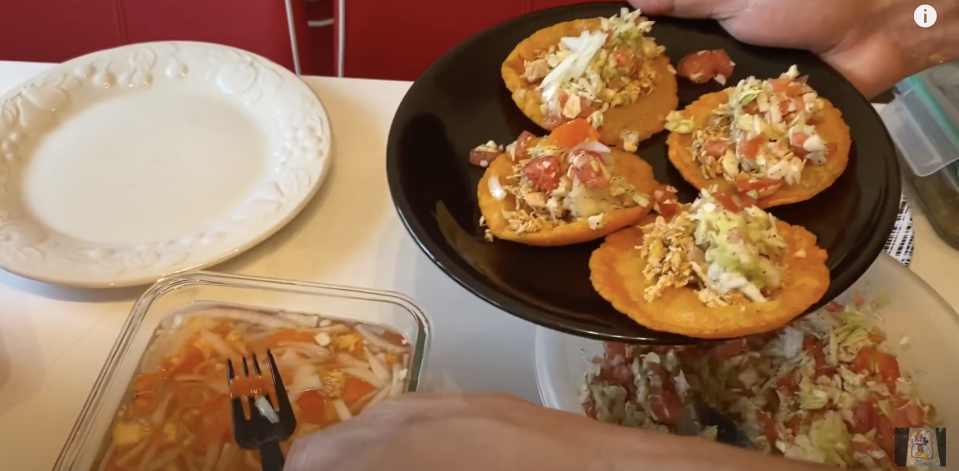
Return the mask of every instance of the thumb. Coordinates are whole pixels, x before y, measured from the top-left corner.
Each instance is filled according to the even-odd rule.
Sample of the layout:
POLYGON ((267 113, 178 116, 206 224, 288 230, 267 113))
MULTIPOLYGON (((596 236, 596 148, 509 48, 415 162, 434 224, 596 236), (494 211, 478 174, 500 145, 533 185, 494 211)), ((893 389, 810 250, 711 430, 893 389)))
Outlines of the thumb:
POLYGON ((683 18, 700 18, 727 19, 735 10, 735 4, 740 3, 736 0, 629 0, 630 4, 639 9, 644 13, 652 15, 671 16, 683 18))

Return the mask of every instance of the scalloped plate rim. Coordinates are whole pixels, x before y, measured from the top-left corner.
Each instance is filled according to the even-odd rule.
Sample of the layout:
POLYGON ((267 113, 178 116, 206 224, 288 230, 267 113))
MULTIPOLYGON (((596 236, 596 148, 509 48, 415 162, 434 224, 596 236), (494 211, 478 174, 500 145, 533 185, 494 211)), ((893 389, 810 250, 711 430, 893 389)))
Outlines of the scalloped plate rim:
MULTIPOLYGON (((142 49, 172 47, 175 53, 186 51, 192 53, 204 48, 242 58, 257 66, 262 71, 271 71, 279 75, 282 82, 279 89, 306 101, 305 106, 316 108, 305 115, 317 121, 319 129, 317 134, 320 144, 311 155, 315 154, 314 162, 309 167, 311 182, 277 212, 278 216, 270 219, 268 224, 263 224, 254 232, 248 232, 237 241, 226 244, 206 255, 194 256, 196 251, 185 250, 185 260, 165 268, 133 268, 120 275, 90 280, 82 265, 71 273, 45 269, 42 262, 31 269, 28 265, 12 263, 4 257, 0 257, 0 269, 15 275, 41 282, 83 288, 117 288, 148 285, 168 276, 201 269, 224 262, 245 252, 269 238, 292 221, 315 196, 331 171, 332 132, 327 111, 319 97, 301 78, 285 68, 257 54, 233 47, 197 41, 156 41, 126 45, 94 52, 52 66, 36 74, 0 95, 0 111, 7 106, 8 101, 22 94, 25 89, 57 74, 69 75, 72 70, 79 70, 81 66, 123 53, 130 54, 130 64, 134 63, 133 53, 142 49)), ((242 202, 219 221, 210 221, 204 229, 214 228, 242 208, 242 202)), ((261 181, 252 190, 251 194, 276 181, 261 181)), ((0 145, 6 131, 0 114, 0 145)), ((0 151, 0 171, 7 165, 0 151)), ((280 157, 266 156, 266 160, 272 162, 280 157)), ((6 207, 0 202, 0 217, 6 207)), ((0 230, 4 221, 0 220, 0 230)))

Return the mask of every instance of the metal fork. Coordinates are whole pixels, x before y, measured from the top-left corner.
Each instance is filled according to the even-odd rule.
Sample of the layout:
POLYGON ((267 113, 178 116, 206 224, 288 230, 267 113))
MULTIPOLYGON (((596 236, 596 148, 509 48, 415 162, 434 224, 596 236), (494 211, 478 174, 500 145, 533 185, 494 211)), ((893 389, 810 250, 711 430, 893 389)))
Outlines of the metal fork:
MULTIPOLYGON (((260 453, 262 471, 283 471, 284 459, 279 443, 292 435, 296 427, 296 420, 274 358, 271 352, 267 350, 273 384, 275 388, 278 422, 273 423, 261 414, 255 403, 255 397, 247 397, 250 413, 250 420, 245 418, 241 397, 231 397, 234 439, 241 447, 247 449, 258 449, 260 453)), ((235 375, 232 361, 228 359, 227 364, 228 383, 232 385, 235 375)), ((255 352, 252 356, 253 369, 256 375, 262 376, 255 352)), ((244 355, 242 365, 244 376, 250 376, 247 360, 244 355)), ((264 397, 269 403, 270 397, 268 392, 264 397)))

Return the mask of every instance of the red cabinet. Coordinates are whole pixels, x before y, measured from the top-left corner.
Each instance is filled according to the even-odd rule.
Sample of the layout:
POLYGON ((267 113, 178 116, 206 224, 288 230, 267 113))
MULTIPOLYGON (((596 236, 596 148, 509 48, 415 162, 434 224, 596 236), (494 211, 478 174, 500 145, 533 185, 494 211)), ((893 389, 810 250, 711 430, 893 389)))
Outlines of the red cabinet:
POLYGON ((296 50, 301 72, 306 75, 343 75, 349 77, 413 80, 441 55, 470 36, 495 24, 528 12, 591 0, 483 0, 477 1, 423 0, 393 1, 371 0, 11 0, 17 4, 14 15, 0 29, 0 60, 59 62, 94 51, 137 42, 165 40, 190 40, 220 43, 252 51, 290 68, 294 69, 294 56, 287 10, 287 1, 292 8, 296 50))
POLYGON ((116 0, 11 0, 4 4, 5 17, 0 28, 0 60, 9 60, 39 62, 57 62, 97 50, 121 45, 121 25, 115 12, 116 0))
POLYGON ((344 76, 368 78, 414 80, 444 53, 466 38, 495 24, 525 13, 558 6, 599 0, 487 0, 483 1, 411 0, 403 2, 375 0, 337 0, 338 7, 346 4, 342 12, 337 11, 337 18, 344 18, 342 24, 344 40, 341 48, 344 55, 344 76))
MULTIPOLYGON (((0 29, 0 60, 47 62, 61 62, 83 54, 131 43, 164 40, 187 40, 213 42, 241 48, 262 55, 291 69, 294 65, 286 0, 10 0, 16 5, 0 29)), ((331 17, 333 0, 319 0, 307 4, 307 0, 291 0, 298 47, 303 74, 333 74, 333 26, 308 28, 307 12, 331 17)))
POLYGON ((261 55, 292 69, 293 59, 285 4, 283 0, 118 0, 117 3, 121 12, 124 43, 182 39, 220 43, 244 49, 261 55))

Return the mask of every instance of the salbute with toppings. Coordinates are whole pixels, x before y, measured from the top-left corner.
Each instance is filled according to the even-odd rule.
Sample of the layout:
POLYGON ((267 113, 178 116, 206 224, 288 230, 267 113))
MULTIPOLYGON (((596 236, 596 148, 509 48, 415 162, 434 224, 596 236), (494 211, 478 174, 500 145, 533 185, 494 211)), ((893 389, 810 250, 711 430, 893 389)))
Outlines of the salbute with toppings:
POLYGON ((648 285, 644 292, 644 300, 651 301, 661 297, 665 288, 692 286, 701 301, 708 306, 722 306, 752 302, 764 302, 769 293, 781 287, 783 271, 783 252, 786 248, 785 242, 777 232, 775 217, 754 206, 745 208, 736 207, 726 195, 719 193, 719 199, 704 189, 701 196, 686 210, 678 214, 668 222, 660 215, 653 223, 643 227, 643 242, 638 250, 647 263, 642 272, 648 285), (719 200, 726 200, 726 206, 719 200))
MULTIPOLYGON (((627 225, 634 224, 651 210, 650 193, 655 186, 651 167, 636 156, 609 148, 597 141, 598 133, 584 119, 569 122, 557 128, 547 138, 538 138, 526 131, 501 154, 490 162, 478 188, 479 204, 490 240, 494 237, 535 245, 563 245, 595 239, 627 225)), ((490 144, 475 149, 470 158, 482 167, 484 159, 473 158, 489 149, 490 144)))
POLYGON ((649 217, 642 224, 610 234, 590 258, 591 282, 598 293, 610 302, 616 309, 648 328, 702 338, 726 338, 764 332, 777 328, 801 314, 824 295, 829 283, 829 271, 825 265, 826 253, 816 245, 814 235, 800 227, 786 224, 758 207, 744 204, 737 195, 709 188, 692 204, 675 208, 672 216, 649 217))
POLYGON ((849 132, 841 118, 841 114, 808 85, 806 77, 800 77, 798 69, 793 67, 776 79, 762 80, 751 77, 722 92, 705 95, 681 112, 670 112, 666 126, 672 133, 669 140, 670 159, 688 181, 701 188, 709 182, 718 180, 730 183, 744 196, 757 201, 760 207, 767 207, 807 199, 830 185, 844 171, 848 158, 849 132))
POLYGON ((846 306, 835 303, 780 330, 711 346, 679 347, 646 347, 604 342, 605 355, 590 362, 579 400, 588 416, 604 422, 675 433, 682 422, 683 409, 699 400, 735 419, 756 447, 768 453, 780 453, 787 457, 852 468, 892 471, 895 444, 893 427, 924 427, 941 425, 933 405, 923 400, 907 372, 902 370, 884 333, 874 325, 878 320, 877 305, 858 295, 854 303, 846 306))
POLYGON ((503 77, 516 102, 526 114, 543 127, 550 130, 573 119, 585 119, 600 132, 600 141, 610 145, 622 144, 627 151, 635 151, 639 141, 662 129, 666 114, 677 107, 675 73, 663 53, 664 48, 648 36, 654 23, 641 16, 640 11, 623 8, 621 14, 612 17, 581 20, 563 23, 536 33, 517 47, 504 64, 503 77), (634 105, 653 111, 648 123, 631 120, 629 115, 637 110, 634 105), (612 112, 617 109, 628 110, 624 113, 612 112), (648 97, 660 94, 664 96, 653 99, 648 97))

